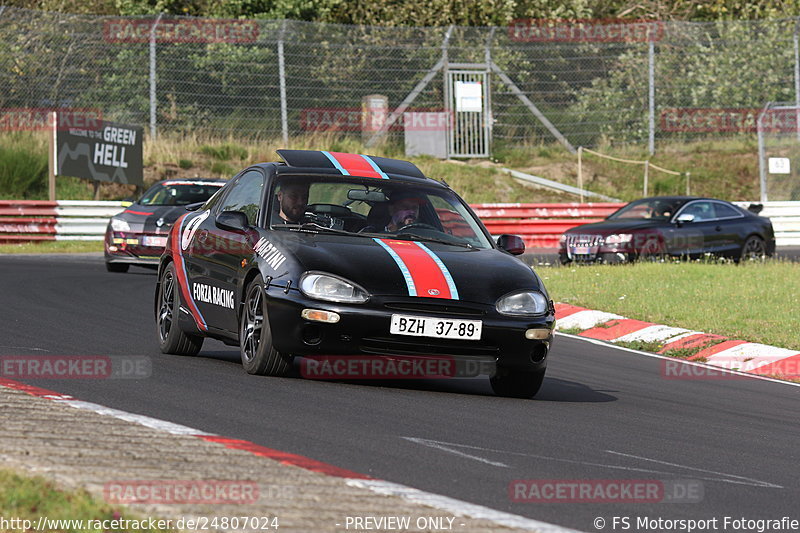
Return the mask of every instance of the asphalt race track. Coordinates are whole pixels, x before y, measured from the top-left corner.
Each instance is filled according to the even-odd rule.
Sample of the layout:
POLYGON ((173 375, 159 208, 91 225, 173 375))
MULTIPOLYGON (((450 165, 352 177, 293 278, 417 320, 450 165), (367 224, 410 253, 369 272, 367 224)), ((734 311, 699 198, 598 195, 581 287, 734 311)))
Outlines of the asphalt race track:
POLYGON ((755 379, 665 379, 660 359, 564 336, 557 337, 542 392, 532 401, 493 397, 486 379, 380 383, 334 383, 293 378, 266 378, 247 375, 240 366, 238 349, 207 340, 201 355, 192 358, 161 355, 156 344, 152 312, 155 272, 134 267, 128 274, 107 274, 100 256, 0 256, 0 355, 66 355, 149 356, 153 374, 145 379, 36 380, 29 383, 99 404, 162 419, 320 460, 343 468, 512 513, 587 531, 595 531, 594 518, 606 518, 605 531, 612 531, 612 517, 648 518, 698 518, 800 519, 797 503, 800 499, 800 387, 755 379), (694 503, 511 503, 508 490, 512 480, 633 480, 694 481, 694 503))

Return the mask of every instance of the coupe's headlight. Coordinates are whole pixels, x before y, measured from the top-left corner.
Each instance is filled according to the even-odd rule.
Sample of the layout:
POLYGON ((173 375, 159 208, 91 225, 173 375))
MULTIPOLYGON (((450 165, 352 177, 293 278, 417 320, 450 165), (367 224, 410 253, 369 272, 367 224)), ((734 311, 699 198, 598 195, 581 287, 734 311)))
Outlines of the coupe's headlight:
POLYGON ((504 296, 497 301, 496 306, 499 313, 506 315, 516 316, 529 315, 540 315, 545 314, 548 310, 548 303, 546 298, 541 292, 535 291, 523 291, 509 294, 504 296))
POLYGON ((620 244, 629 243, 632 239, 633 235, 629 233, 624 233, 620 234, 614 234, 607 236, 604 240, 605 244, 620 244))
POLYGON ((124 220, 116 218, 111 218, 111 227, 113 231, 118 232, 130 232, 130 225, 124 220))
POLYGON ((368 293, 361 287, 347 280, 332 275, 315 272, 307 272, 302 277, 300 281, 299 287, 302 293, 307 296, 314 299, 343 303, 363 303, 367 301, 369 297, 368 293))

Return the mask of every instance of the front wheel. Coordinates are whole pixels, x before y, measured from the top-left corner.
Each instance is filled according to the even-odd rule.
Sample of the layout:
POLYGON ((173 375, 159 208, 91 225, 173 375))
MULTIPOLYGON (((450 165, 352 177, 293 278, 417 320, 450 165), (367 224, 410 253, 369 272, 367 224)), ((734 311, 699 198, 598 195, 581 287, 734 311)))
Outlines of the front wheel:
POLYGON ((490 379, 491 386, 496 395, 500 396, 518 398, 531 398, 537 394, 540 389, 544 379, 545 374, 545 370, 535 371, 515 371, 511 372, 498 368, 495 374, 490 379))
POLYGON ((196 355, 202 347, 205 338, 186 334, 180 327, 177 321, 180 307, 180 293, 174 264, 170 263, 163 271, 159 285, 155 309, 156 313, 156 325, 160 348, 162 353, 181 355, 196 355))
POLYGON ((277 376, 287 376, 291 369, 291 358, 275 350, 273 346, 271 331, 266 311, 267 309, 263 281, 260 275, 252 281, 247 290, 240 325, 240 349, 243 368, 250 374, 277 376))

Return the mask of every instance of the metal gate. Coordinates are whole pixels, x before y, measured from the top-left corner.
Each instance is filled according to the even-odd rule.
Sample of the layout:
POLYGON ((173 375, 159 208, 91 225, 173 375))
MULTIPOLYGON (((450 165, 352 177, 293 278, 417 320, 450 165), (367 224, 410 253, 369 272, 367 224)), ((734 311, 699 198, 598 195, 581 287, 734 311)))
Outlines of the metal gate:
POLYGON ((446 72, 445 94, 446 98, 446 110, 453 120, 449 121, 447 150, 449 158, 472 157, 489 157, 491 133, 491 112, 489 74, 486 65, 474 64, 464 65, 450 64, 446 72), (465 70, 449 70, 454 67, 465 70))

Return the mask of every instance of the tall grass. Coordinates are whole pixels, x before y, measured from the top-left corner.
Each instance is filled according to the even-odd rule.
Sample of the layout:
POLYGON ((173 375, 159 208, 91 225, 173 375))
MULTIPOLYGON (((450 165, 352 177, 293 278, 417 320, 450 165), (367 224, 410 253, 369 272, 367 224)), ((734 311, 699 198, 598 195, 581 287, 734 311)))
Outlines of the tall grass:
POLYGON ((797 310, 800 306, 800 293, 794 289, 796 280, 800 279, 800 263, 770 260, 764 263, 741 264, 692 262, 660 263, 639 263, 631 265, 608 265, 572 267, 536 267, 553 299, 562 302, 656 323, 698 330, 730 337, 800 350, 800 334, 797 330, 797 310))
POLYGON ((0 199, 28 199, 37 197, 47 190, 48 157, 46 140, 39 136, 26 133, 12 133, 5 136, 0 144, 0 199))

